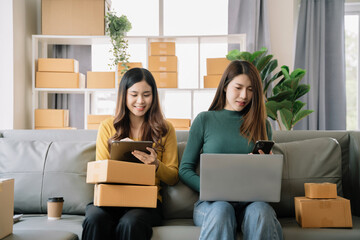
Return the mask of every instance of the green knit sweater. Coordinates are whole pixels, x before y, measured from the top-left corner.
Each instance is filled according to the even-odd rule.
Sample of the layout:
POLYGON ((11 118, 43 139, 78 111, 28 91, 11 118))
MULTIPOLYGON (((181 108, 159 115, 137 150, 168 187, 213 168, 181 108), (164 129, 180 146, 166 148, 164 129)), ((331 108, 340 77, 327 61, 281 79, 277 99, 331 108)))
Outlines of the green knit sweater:
MULTIPOLYGON (((179 172, 180 179, 187 185, 199 193, 200 183, 200 179, 196 171, 200 158, 200 153, 228 153, 247 154, 251 152, 254 145, 253 142, 248 143, 248 139, 240 134, 240 127, 243 121, 242 118, 242 112, 235 111, 231 111, 223 109, 218 111, 209 111, 200 113, 195 119, 190 129, 188 140, 181 162, 179 172)), ((272 132, 270 124, 266 121, 268 138, 272 140, 272 132)))

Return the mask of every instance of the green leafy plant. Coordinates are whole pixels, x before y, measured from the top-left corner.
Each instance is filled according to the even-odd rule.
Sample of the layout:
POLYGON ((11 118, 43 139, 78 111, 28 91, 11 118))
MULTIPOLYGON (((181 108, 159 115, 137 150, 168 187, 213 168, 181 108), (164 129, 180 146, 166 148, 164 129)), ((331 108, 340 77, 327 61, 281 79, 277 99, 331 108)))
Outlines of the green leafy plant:
POLYGON ((280 71, 274 74, 274 72, 278 65, 277 60, 273 59, 273 55, 268 55, 266 47, 259 50, 253 53, 247 52, 241 52, 238 50, 231 50, 226 57, 230 60, 244 60, 253 63, 259 71, 262 81, 266 104, 267 115, 269 117, 277 122, 281 130, 283 126, 288 130, 292 130, 296 123, 313 112, 313 110, 301 110, 306 104, 297 99, 308 93, 310 89, 310 85, 304 84, 300 84, 300 82, 306 73, 306 71, 302 69, 297 69, 290 73, 288 66, 282 66, 280 71), (271 83, 276 84, 268 97, 268 90, 271 83))
POLYGON ((128 42, 125 38, 126 33, 131 30, 132 26, 131 24, 125 15, 119 17, 113 12, 109 12, 105 15, 106 25, 106 32, 110 37, 113 48, 110 51, 113 55, 111 66, 117 66, 117 64, 121 62, 121 64, 124 68, 124 72, 128 70, 127 64, 130 56, 127 51, 128 49, 128 42))

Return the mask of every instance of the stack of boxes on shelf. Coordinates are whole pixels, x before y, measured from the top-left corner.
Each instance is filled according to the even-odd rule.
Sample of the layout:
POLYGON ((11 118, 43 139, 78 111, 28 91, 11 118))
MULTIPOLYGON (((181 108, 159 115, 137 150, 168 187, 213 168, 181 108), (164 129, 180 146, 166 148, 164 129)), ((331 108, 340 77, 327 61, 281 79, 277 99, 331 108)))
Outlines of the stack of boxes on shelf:
POLYGON ((330 228, 335 227, 352 228, 352 218, 350 205, 350 201, 344 198, 337 196, 337 191, 336 184, 330 183, 305 183, 305 197, 295 197, 295 213, 297 222, 304 228, 330 228))
POLYGON ((156 208, 157 204, 157 187, 155 184, 155 165, 148 165, 140 163, 136 163, 123 161, 108 160, 92 161, 88 163, 86 183, 95 184, 94 193, 94 206, 101 206, 124 207, 139 207, 156 208))
POLYGON ((230 62, 228 59, 224 58, 208 58, 206 59, 207 69, 207 74, 204 78, 204 88, 217 88, 221 79, 222 75, 229 64, 230 62))
POLYGON ((88 115, 87 118, 87 129, 96 129, 96 130, 98 129, 101 122, 106 119, 112 116, 110 115, 88 115))
POLYGON ((49 58, 39 58, 37 63, 38 67, 37 67, 35 87, 38 88, 85 88, 85 76, 79 72, 79 63, 77 60, 73 59, 49 58))
POLYGON ((87 74, 87 88, 98 88, 106 89, 115 88, 115 72, 96 72, 88 71, 87 74))
POLYGON ((175 42, 150 42, 150 54, 148 60, 148 68, 152 73, 155 79, 158 88, 177 88, 178 84, 177 83, 177 56, 175 56, 175 42))

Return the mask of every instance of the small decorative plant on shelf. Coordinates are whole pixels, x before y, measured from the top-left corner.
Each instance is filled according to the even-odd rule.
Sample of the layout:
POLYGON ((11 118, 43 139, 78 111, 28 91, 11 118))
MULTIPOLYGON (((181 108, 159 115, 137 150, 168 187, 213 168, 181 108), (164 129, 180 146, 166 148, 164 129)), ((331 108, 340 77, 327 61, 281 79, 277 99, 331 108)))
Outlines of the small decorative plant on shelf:
POLYGON ((125 38, 126 33, 131 30, 132 26, 131 24, 125 15, 119 17, 113 12, 109 12, 105 15, 106 25, 106 32, 110 37, 113 48, 109 51, 114 55, 112 59, 113 63, 109 65, 116 67, 119 61, 124 68, 123 72, 129 69, 127 65, 130 56, 128 52, 127 53, 128 47, 128 42, 125 38))
POLYGON ((313 112, 313 110, 301 110, 306 104, 298 100, 298 99, 310 91, 310 85, 299 83, 306 73, 306 70, 301 69, 297 69, 290 73, 288 66, 282 66, 280 71, 274 74, 272 73, 278 65, 277 60, 273 59, 273 55, 268 55, 266 47, 253 53, 247 52, 241 52, 238 50, 231 50, 226 57, 230 60, 243 60, 251 62, 256 66, 261 76, 266 103, 267 115, 278 123, 280 130, 284 127, 288 130, 292 130, 296 123, 313 112), (273 88, 270 96, 268 96, 268 91, 270 84, 276 81, 278 80, 273 88))

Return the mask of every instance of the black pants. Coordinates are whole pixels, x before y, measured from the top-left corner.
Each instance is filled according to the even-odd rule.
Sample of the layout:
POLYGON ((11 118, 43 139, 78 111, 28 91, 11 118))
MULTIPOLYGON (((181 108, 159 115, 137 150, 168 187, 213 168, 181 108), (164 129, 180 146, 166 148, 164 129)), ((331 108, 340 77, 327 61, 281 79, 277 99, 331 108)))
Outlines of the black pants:
POLYGON ((87 205, 85 213, 85 218, 83 225, 82 240, 110 240, 114 239, 119 240, 149 240, 152 236, 152 227, 161 225, 162 220, 161 205, 161 201, 157 201, 157 208, 137 208, 115 207, 99 207, 95 206, 91 203, 87 205))

